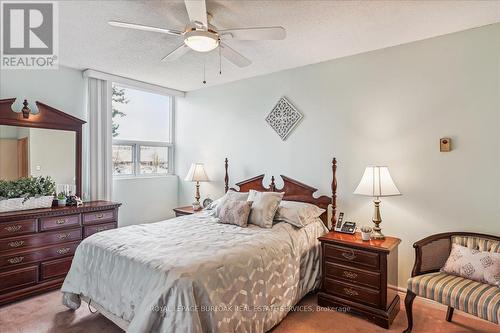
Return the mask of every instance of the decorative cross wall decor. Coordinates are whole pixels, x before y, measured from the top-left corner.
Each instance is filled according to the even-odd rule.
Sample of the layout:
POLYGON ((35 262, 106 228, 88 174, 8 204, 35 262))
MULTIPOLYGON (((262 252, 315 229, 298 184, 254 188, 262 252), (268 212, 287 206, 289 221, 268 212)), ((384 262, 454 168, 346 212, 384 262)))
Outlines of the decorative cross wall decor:
POLYGON ((268 115, 266 118, 267 123, 273 128, 283 141, 285 140, 291 132, 298 124, 303 117, 303 116, 285 97, 281 97, 278 102, 268 115))

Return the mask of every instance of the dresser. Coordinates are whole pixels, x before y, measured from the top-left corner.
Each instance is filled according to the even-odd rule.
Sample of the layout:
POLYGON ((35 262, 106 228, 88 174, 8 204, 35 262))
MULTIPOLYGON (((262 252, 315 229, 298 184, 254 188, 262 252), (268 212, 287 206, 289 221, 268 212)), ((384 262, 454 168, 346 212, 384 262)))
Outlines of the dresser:
POLYGON ((85 202, 81 207, 59 207, 0 213, 0 305, 15 301, 25 297, 60 287, 71 265, 72 258, 79 243, 85 238, 95 233, 117 227, 119 203, 104 201, 85 202))
POLYGON ((395 289, 388 286, 398 286, 398 245, 401 240, 393 237, 387 237, 383 240, 377 240, 363 241, 359 233, 353 235, 331 232, 319 238, 322 249, 322 286, 318 296, 319 306, 342 307, 349 308, 349 312, 361 315, 381 327, 388 328, 399 311, 400 299, 395 289))

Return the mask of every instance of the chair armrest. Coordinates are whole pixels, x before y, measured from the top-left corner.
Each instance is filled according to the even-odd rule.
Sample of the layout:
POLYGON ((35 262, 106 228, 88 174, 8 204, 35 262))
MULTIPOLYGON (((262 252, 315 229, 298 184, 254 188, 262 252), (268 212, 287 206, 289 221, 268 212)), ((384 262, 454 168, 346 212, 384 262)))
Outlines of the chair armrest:
POLYGON ((412 245, 415 249, 415 261, 411 276, 412 277, 428 273, 439 271, 446 261, 450 253, 451 247, 451 237, 454 233, 443 233, 430 236, 416 242, 412 245))

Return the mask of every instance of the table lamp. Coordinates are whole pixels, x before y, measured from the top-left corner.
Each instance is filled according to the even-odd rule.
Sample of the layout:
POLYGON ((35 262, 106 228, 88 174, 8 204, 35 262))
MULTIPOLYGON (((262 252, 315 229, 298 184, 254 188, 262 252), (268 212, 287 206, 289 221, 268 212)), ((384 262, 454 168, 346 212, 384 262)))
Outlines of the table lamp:
POLYGON ((196 209, 202 208, 199 201, 200 199, 200 194, 199 189, 200 185, 199 182, 205 182, 209 181, 209 180, 204 169, 204 167, 203 163, 192 163, 188 173, 186 177, 185 176, 185 181, 194 182, 196 182, 196 188, 195 201, 193 204, 193 208, 196 209))
POLYGON ((354 194, 369 196, 374 197, 374 215, 372 220, 375 225, 371 238, 374 239, 383 239, 385 238, 381 231, 381 229, 379 225, 382 221, 379 208, 380 202, 380 197, 401 195, 401 194, 393 181, 390 175, 388 167, 384 166, 368 166, 365 170, 360 182, 354 192, 354 194))

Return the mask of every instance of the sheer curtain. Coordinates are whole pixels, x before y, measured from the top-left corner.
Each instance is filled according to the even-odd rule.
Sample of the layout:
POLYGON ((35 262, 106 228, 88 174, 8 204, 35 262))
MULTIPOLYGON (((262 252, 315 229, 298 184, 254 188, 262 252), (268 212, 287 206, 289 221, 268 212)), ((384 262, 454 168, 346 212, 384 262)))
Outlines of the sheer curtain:
POLYGON ((90 200, 111 200, 112 194, 112 125, 111 96, 112 90, 110 81, 100 79, 87 76, 87 108, 89 123, 89 140, 88 155, 89 159, 88 174, 88 190, 90 194, 90 200))

